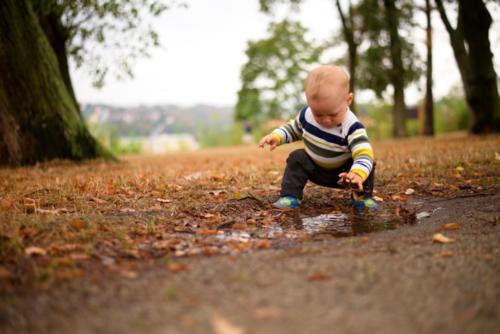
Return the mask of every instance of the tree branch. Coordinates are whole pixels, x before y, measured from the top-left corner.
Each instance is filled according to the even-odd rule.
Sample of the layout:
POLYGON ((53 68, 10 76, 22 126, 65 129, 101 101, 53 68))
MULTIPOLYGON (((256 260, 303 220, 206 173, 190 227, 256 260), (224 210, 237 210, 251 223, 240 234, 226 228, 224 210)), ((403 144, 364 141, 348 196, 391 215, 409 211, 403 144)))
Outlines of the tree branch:
POLYGON ((455 35, 456 31, 452 26, 448 18, 442 2, 442 0, 435 0, 437 7, 438 10, 444 24, 447 30, 450 35, 451 36, 455 35))

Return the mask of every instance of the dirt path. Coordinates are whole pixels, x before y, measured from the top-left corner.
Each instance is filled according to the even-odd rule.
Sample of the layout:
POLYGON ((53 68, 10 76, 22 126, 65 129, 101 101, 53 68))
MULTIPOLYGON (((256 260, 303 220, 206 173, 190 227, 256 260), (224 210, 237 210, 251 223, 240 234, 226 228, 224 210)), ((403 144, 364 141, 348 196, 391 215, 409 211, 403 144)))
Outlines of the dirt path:
POLYGON ((333 238, 322 241, 300 243, 285 248, 250 252, 237 256, 192 257, 184 260, 191 270, 177 273, 166 271, 164 263, 151 263, 136 279, 115 278, 96 282, 78 280, 42 293, 8 298, 2 302, 1 324, 5 333, 238 333, 238 328, 247 333, 459 333, 494 333, 500 326, 500 229, 499 221, 500 198, 499 193, 489 196, 437 201, 424 204, 425 211, 439 209, 416 225, 406 225, 397 229, 348 238, 333 238), (432 236, 439 231, 457 241, 450 244, 432 244, 432 236), (440 231, 444 223, 458 223, 461 228, 453 231, 440 231))

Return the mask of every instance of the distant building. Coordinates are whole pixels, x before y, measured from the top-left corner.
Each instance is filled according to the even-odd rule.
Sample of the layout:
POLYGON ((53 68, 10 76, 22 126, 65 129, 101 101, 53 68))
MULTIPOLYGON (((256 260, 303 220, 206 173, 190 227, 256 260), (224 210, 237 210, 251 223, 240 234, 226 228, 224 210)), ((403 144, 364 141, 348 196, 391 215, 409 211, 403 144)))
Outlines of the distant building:
POLYGON ((155 136, 145 137, 120 137, 121 144, 125 145, 129 145, 133 143, 140 143, 142 147, 141 152, 147 154, 163 154, 172 152, 187 151, 193 151, 199 149, 199 144, 193 135, 186 133, 180 133, 178 134, 160 134, 155 136))

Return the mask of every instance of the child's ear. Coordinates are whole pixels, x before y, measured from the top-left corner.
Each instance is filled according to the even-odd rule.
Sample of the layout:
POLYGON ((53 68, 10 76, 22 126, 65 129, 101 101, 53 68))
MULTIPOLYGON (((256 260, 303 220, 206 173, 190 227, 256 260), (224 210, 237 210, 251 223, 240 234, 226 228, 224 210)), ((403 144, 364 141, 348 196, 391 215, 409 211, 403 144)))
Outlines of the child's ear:
POLYGON ((353 100, 353 93, 349 93, 347 101, 347 105, 350 106, 353 100))

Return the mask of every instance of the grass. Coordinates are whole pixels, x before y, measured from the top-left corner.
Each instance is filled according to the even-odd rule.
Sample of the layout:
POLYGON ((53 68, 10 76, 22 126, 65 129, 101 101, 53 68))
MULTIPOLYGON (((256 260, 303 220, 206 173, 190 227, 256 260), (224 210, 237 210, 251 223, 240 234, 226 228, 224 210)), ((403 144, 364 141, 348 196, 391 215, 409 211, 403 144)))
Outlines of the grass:
MULTIPOLYGON (((221 223, 252 223, 247 226, 262 226, 279 218, 264 204, 276 199, 287 155, 301 143, 278 148, 273 152, 242 146, 160 156, 123 157, 123 163, 54 161, 30 167, 0 169, 0 280, 4 289, 11 290, 32 285, 49 286, 55 282, 91 273, 102 276, 101 268, 121 273, 120 268, 133 267, 135 262, 160 257, 219 253, 225 251, 236 252, 269 247, 267 243, 249 243, 250 247, 243 247, 234 242, 221 243, 207 236, 195 234, 196 229, 215 230, 221 223), (29 246, 41 247, 47 253, 43 256, 29 256, 25 252, 29 246), (180 230, 192 236, 188 238, 179 235, 180 230), (116 263, 111 265, 102 258, 113 259, 116 263)), ((415 190, 414 196, 429 196, 446 197, 498 190, 500 175, 500 136, 478 137, 460 134, 432 139, 408 139, 373 142, 377 162, 376 185, 377 195, 387 203, 404 201, 409 197, 404 193, 409 187, 415 190)), ((327 200, 331 201, 331 191, 318 187, 305 193, 312 209, 327 200)))

